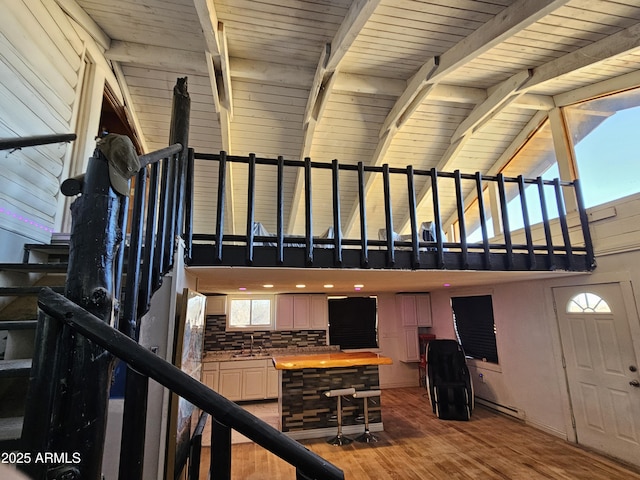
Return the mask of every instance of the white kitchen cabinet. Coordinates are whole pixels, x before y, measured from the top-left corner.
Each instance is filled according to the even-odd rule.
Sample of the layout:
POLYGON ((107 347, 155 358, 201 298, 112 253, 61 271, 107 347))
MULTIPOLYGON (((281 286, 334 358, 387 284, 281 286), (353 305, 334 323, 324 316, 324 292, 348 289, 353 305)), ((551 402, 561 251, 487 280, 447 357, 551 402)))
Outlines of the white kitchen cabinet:
POLYGON ((428 327, 432 326, 431 312, 430 295, 428 294, 399 294, 397 297, 400 303, 400 313, 402 326, 407 327, 419 326, 424 327, 428 327))
POLYGON ((237 368, 235 369, 221 369, 219 373, 219 393, 228 399, 234 401, 242 400, 242 380, 243 368, 237 368))
POLYGON ((206 307, 206 315, 226 315, 227 311, 227 299, 226 295, 213 295, 207 296, 206 307))
POLYGON ((218 362, 203 362, 202 376, 201 381, 207 386, 215 391, 218 391, 219 373, 219 366, 218 362))
POLYGON ((262 400, 269 398, 277 398, 279 382, 277 371, 274 367, 270 359, 255 359, 250 360, 233 360, 220 362, 218 384, 218 392, 222 395, 233 401, 262 400))
POLYGON ((266 398, 267 384, 267 377, 264 362, 261 367, 243 368, 242 379, 242 400, 262 400, 266 398))
POLYGON ((294 310, 294 306, 293 295, 276 295, 276 318, 275 320, 276 330, 293 330, 294 310))
POLYGON ((310 299, 310 295, 293 295, 294 298, 293 303, 293 328, 296 330, 306 330, 310 328, 310 310, 311 304, 310 299))
POLYGON ((417 362, 420 360, 419 347, 419 343, 418 338, 417 329, 413 328, 403 328, 403 334, 402 338, 404 342, 404 347, 402 351, 400 360, 406 362, 417 362))
POLYGON ((315 330, 326 330, 328 327, 328 305, 326 295, 310 295, 310 329, 315 330))
POLYGON ((266 367, 267 375, 267 387, 266 398, 278 398, 279 392, 279 385, 280 383, 278 371, 273 365, 271 361, 269 361, 266 367))
POLYGON ((286 294, 276 296, 276 330, 297 330, 320 329, 327 329, 327 324, 326 320, 327 314, 326 296, 322 295, 298 294, 286 294))

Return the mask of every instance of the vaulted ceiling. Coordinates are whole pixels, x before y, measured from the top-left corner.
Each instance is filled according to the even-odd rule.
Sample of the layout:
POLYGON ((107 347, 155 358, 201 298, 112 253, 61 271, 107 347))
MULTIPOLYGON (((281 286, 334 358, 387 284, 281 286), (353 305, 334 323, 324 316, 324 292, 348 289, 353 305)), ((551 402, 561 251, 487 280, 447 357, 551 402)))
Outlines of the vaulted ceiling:
MULTIPOLYGON (((640 4, 635 0, 265 0, 76 0, 103 37, 107 59, 111 60, 127 101, 127 109, 148 151, 167 146, 172 89, 177 77, 187 76, 192 105, 190 143, 198 152, 215 153, 224 150, 232 154, 295 159, 310 157, 315 161, 384 165, 469 172, 498 172, 555 108, 604 93, 640 85, 640 4)), ((212 233, 214 219, 201 212, 215 212, 216 164, 197 161, 196 201, 201 213, 196 217, 195 232, 212 233)), ((285 209, 289 234, 304 231, 302 172, 292 169, 285 176, 285 209)), ((246 176, 241 165, 228 172, 233 186, 228 204, 228 231, 245 228, 246 176)), ((257 187, 256 219, 270 231, 275 230, 274 182, 265 170, 257 187)), ((314 231, 321 232, 332 224, 329 180, 314 179, 314 231)), ((346 237, 357 227, 355 183, 345 180, 341 185, 342 227, 346 237)), ((384 227, 382 189, 373 177, 367 181, 367 203, 373 228, 384 227)), ((403 179, 391 184, 394 200, 394 229, 401 232, 408 227, 403 179)), ((429 219, 428 187, 418 188, 418 219, 429 219)))

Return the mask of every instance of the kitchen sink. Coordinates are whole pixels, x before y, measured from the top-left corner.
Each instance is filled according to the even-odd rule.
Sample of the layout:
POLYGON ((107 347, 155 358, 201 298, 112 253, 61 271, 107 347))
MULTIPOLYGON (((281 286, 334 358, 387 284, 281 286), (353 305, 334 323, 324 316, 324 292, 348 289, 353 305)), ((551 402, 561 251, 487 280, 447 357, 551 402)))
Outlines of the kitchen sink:
POLYGON ((262 352, 260 353, 242 353, 234 354, 233 353, 232 358, 264 358, 272 356, 267 352, 262 352))

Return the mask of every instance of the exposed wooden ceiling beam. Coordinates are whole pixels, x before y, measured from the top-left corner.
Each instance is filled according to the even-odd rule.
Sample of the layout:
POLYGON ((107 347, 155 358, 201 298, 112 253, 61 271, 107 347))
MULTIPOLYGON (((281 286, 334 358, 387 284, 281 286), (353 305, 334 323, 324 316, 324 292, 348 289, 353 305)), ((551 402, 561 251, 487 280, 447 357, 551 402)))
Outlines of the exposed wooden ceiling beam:
POLYGON ((305 111, 304 123, 308 123, 316 108, 316 102, 318 98, 320 90, 327 81, 330 76, 338 69, 340 63, 380 2, 380 0, 354 0, 351 5, 344 19, 330 43, 325 46, 319 60, 307 103, 305 111))
MULTIPOLYGON (((308 156, 311 149, 316 124, 320 120, 321 114, 331 93, 335 79, 340 63, 379 4, 381 0, 354 0, 340 26, 336 32, 330 44, 326 44, 322 52, 316 69, 305 109, 304 120, 304 137, 301 158, 308 156)), ((298 206, 302 198, 302 171, 299 169, 296 179, 293 199, 288 224, 289 233, 294 229, 299 217, 299 210, 298 206)))
POLYGON ((582 68, 590 66, 605 60, 609 60, 618 55, 625 54, 640 47, 640 22, 628 28, 551 61, 539 67, 534 69, 533 75, 526 87, 527 91, 545 82, 566 74, 574 72, 582 68))
POLYGON ((199 52, 188 51, 155 46, 144 44, 114 40, 111 43, 111 47, 105 51, 105 57, 110 60, 116 61, 122 63, 129 63, 159 68, 167 70, 177 71, 202 75, 207 75, 208 71, 205 60, 205 56, 199 52))
POLYGON ((458 127, 451 138, 451 143, 457 142, 462 137, 471 132, 487 118, 508 105, 526 81, 530 79, 532 75, 532 70, 526 70, 517 73, 497 86, 488 97, 485 101, 478 105, 458 127))
POLYGON ((461 66, 483 54, 501 42, 547 15, 568 2, 568 0, 541 0, 534 2, 527 0, 519 0, 499 13, 486 23, 438 57, 434 57, 428 60, 407 83, 407 87, 398 99, 385 120, 380 132, 380 137, 394 124, 399 127, 398 121, 402 118, 402 125, 409 117, 409 109, 415 110, 415 102, 417 98, 423 100, 430 91, 425 88, 429 84, 438 83, 444 80, 446 76, 461 66))
POLYGON ((98 25, 75 0, 55 0, 64 12, 79 24, 103 49, 107 49, 110 47, 111 39, 98 25))
MULTIPOLYGON (((496 175, 501 172, 513 157, 522 147, 527 141, 540 127, 547 118, 547 112, 543 111, 538 111, 531 119, 507 147, 493 165, 482 175, 491 176, 496 175)), ((441 223, 445 231, 458 219, 456 211, 441 223)), ((464 205, 468 207, 477 197, 477 192, 473 191, 464 198, 464 205)), ((407 215, 402 224, 403 229, 408 228, 410 219, 407 215)))
POLYGON ((213 0, 193 0, 194 5, 201 25, 206 45, 214 60, 214 64, 219 68, 219 57, 222 51, 218 34, 218 18, 213 0))

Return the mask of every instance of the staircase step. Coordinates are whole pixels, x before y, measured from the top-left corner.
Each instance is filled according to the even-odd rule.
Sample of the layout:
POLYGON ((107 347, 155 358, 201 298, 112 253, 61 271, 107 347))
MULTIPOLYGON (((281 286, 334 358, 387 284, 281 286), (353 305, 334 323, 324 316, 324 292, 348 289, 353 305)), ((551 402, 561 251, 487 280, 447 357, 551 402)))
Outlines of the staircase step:
POLYGON ((0 439, 3 443, 3 447, 8 446, 3 442, 19 439, 21 436, 24 417, 16 417, 0 418, 0 439))
POLYGON ((5 378, 28 377, 30 373, 32 363, 32 359, 19 359, 17 360, 4 360, 0 361, 0 378, 5 378))
MULTIPOLYGON (((0 288, 0 296, 23 296, 38 295, 44 286, 33 286, 31 287, 4 287, 0 288)), ((49 286, 54 291, 63 294, 65 286, 49 286)))
POLYGON ((48 274, 60 273, 67 274, 68 263, 59 263, 0 263, 0 271, 13 271, 18 272, 41 273, 50 273, 48 274))
POLYGON ((37 320, 22 320, 12 321, 0 321, 0 330, 24 330, 35 329, 37 326, 37 320))

